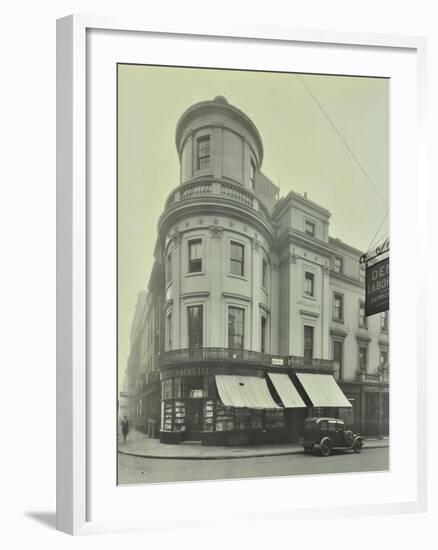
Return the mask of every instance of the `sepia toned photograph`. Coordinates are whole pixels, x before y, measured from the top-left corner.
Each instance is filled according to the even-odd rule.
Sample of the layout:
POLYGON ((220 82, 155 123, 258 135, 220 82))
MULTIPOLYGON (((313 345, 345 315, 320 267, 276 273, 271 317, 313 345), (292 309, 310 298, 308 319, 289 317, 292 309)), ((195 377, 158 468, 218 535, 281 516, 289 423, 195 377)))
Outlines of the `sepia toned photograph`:
POLYGON ((303 74, 257 71, 121 64, 117 68, 117 436, 117 480, 119 485, 380 471, 389 470, 390 441, 389 340, 389 79, 355 76, 303 74))

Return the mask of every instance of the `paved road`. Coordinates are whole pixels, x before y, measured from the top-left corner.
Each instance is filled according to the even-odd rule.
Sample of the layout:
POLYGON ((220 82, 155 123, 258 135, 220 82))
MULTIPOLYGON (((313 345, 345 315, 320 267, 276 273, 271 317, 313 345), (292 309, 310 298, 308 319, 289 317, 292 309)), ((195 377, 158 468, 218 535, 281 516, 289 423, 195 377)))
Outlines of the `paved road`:
POLYGON ((119 465, 119 484, 205 480, 265 477, 322 473, 343 473, 348 472, 379 471, 389 469, 389 448, 377 448, 375 449, 364 449, 361 454, 355 454, 351 452, 337 452, 326 458, 317 455, 309 456, 302 453, 284 456, 215 460, 203 460, 153 459, 141 458, 125 455, 118 455, 119 465))

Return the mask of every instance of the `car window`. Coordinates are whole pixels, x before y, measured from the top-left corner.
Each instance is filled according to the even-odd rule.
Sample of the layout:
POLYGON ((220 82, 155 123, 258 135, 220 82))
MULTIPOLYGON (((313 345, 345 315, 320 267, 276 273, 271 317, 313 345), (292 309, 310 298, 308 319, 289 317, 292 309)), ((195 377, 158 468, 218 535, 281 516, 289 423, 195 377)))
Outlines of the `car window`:
POLYGON ((337 423, 336 425, 336 429, 338 430, 342 430, 340 431, 344 430, 344 424, 342 423, 337 423))
POLYGON ((328 425, 328 431, 335 431, 336 429, 336 423, 334 422, 330 422, 329 420, 328 425))
POLYGON ((327 430, 328 428, 328 422, 324 420, 325 421, 320 421, 320 429, 323 430, 327 430))

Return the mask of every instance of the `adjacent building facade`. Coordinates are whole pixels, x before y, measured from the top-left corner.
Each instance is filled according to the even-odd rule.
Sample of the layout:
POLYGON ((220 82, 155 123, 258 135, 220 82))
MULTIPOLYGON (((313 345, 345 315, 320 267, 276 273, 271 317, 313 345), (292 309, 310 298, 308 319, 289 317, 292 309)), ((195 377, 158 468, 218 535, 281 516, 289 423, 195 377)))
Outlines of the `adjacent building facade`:
POLYGON ((343 417, 348 424, 366 434, 387 434, 389 413, 389 347, 387 314, 365 317, 365 276, 359 261, 362 252, 329 235, 330 211, 294 191, 279 199, 277 187, 262 173, 263 151, 261 136, 250 118, 220 96, 194 105, 183 114, 176 127, 176 146, 180 162, 180 183, 170 194, 159 220, 155 259, 147 291, 140 293, 131 333, 131 352, 126 373, 126 386, 131 396, 134 425, 166 442, 201 440, 203 444, 238 444, 296 440, 301 434, 305 417, 316 413, 343 417))

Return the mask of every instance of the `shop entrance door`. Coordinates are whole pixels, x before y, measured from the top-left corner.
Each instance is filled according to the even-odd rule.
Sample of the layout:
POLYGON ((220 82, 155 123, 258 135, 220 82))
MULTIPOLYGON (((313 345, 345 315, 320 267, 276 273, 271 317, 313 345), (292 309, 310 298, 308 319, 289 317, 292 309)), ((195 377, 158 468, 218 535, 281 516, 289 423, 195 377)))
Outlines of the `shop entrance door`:
POLYGON ((191 440, 195 441, 200 440, 200 433, 203 428, 203 400, 198 398, 192 398, 186 400, 186 418, 187 440, 191 440))

